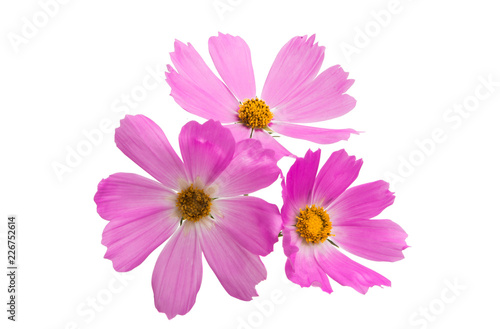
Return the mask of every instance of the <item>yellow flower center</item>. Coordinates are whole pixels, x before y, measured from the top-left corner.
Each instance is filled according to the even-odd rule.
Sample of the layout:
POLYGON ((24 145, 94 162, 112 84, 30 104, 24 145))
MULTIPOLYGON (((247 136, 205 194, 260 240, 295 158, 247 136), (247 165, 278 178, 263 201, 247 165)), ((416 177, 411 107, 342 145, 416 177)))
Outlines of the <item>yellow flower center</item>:
POLYGON ((328 213, 321 207, 317 207, 313 204, 311 207, 307 206, 304 210, 300 209, 300 213, 297 217, 296 230, 307 242, 311 243, 323 243, 330 235, 330 233, 332 226, 328 213))
POLYGON ((256 98, 254 99, 248 99, 243 102, 239 107, 238 115, 241 122, 248 126, 252 128, 265 128, 272 121, 273 115, 268 105, 262 100, 256 98))
POLYGON ((176 205, 181 214, 183 220, 190 220, 194 222, 198 221, 202 218, 208 216, 210 213, 211 201, 212 199, 205 193, 203 189, 194 188, 192 183, 191 186, 178 193, 176 205))

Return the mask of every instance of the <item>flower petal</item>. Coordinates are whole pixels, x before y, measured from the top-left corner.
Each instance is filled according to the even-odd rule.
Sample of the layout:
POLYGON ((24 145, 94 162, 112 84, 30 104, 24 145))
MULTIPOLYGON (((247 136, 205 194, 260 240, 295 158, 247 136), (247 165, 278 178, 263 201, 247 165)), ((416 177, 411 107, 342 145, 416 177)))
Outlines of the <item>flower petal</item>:
POLYGON ((127 115, 120 122, 120 127, 117 128, 115 134, 115 141, 118 148, 128 157, 152 176, 167 187, 173 189, 177 189, 179 185, 179 181, 185 179, 184 165, 175 152, 160 127, 148 118, 142 115, 131 116, 127 115))
POLYGON ((324 58, 324 47, 320 47, 314 43, 315 36, 314 35, 309 38, 305 36, 293 38, 280 50, 269 72, 263 88, 262 97, 271 108, 277 107, 285 101, 287 97, 303 85, 311 81, 318 73, 324 58))
MULTIPOLYGON (((291 152, 286 149, 273 137, 267 132, 260 129, 256 129, 253 133, 252 138, 261 142, 263 148, 273 150, 275 154, 276 161, 280 160, 283 156, 293 156, 291 152)), ((242 124, 234 124, 230 125, 227 125, 224 127, 229 128, 236 142, 248 139, 251 133, 251 129, 246 126, 242 124)))
POLYGON ((266 270, 258 255, 253 254, 242 247, 231 237, 216 223, 210 223, 207 225, 198 225, 199 233, 201 237, 201 243, 203 252, 207 261, 228 294, 238 299, 247 301, 251 300, 253 296, 258 296, 255 287, 258 283, 266 278, 267 274, 266 270))
POLYGON ((94 199, 97 205, 97 210, 101 217, 110 221, 104 230, 102 240, 102 244, 108 248, 105 257, 113 262, 113 267, 118 271, 129 271, 142 263, 148 255, 167 239, 174 231, 178 225, 178 221, 173 214, 175 203, 167 201, 175 194, 157 182, 135 174, 117 173, 100 182, 94 199))
POLYGON ((277 121, 273 121, 269 126, 272 130, 283 135, 295 138, 302 139, 321 144, 331 144, 343 140, 348 140, 351 134, 358 134, 358 132, 352 129, 330 129, 313 127, 291 124, 277 121))
POLYGON ((242 38, 233 36, 226 34, 219 33, 218 37, 211 37, 209 40, 209 51, 216 68, 219 74, 228 87, 239 100, 250 99, 256 97, 256 90, 255 81, 250 51, 249 47, 242 38))
POLYGON ((197 294, 201 285, 202 275, 202 265, 201 250, 196 230, 193 223, 186 221, 181 227, 169 240, 162 251, 157 261, 153 272, 152 283, 156 308, 160 312, 165 313, 170 320, 177 315, 184 315, 192 308, 195 302, 197 294))
POLYGON ((170 65, 167 65, 166 80, 171 88, 171 95, 177 103, 185 110, 191 113, 206 119, 214 119, 224 123, 235 122, 239 120, 238 115, 239 103, 234 97, 229 101, 216 95, 192 82, 189 78, 176 72, 170 65))
POLYGON ((285 104, 281 105, 273 111, 275 120, 296 123, 304 123, 317 122, 332 119, 344 115, 353 109, 356 103, 355 99, 348 95, 343 93, 351 86, 354 80, 347 80, 348 74, 343 71, 341 67, 337 65, 326 70, 294 96, 285 104))
POLYGON ((276 163, 277 162, 274 156, 274 151, 268 149, 264 149, 259 141, 254 139, 246 139, 237 143, 234 157, 229 165, 215 181, 214 185, 218 186, 216 197, 225 197, 241 195, 247 193, 251 193, 271 185, 278 177, 280 170, 276 163))
POLYGON ((350 286, 360 293, 365 294, 369 288, 376 285, 381 286, 391 286, 390 280, 370 269, 350 259, 339 251, 333 246, 324 244, 321 248, 315 248, 315 258, 323 270, 325 272, 335 281, 344 286, 350 286))
MULTIPOLYGON (((175 51, 170 54, 171 59, 179 75, 186 79, 184 83, 180 83, 177 87, 182 86, 188 82, 196 86, 206 94, 211 95, 212 101, 215 100, 221 105, 215 109, 228 116, 238 110, 238 102, 233 95, 220 79, 213 73, 191 44, 186 45, 176 39, 174 45, 175 51)), ((193 91, 194 87, 189 90, 184 90, 184 94, 180 89, 179 92, 190 97, 189 91, 193 91)), ((174 73, 173 69, 169 68, 169 73, 174 73)), ((195 93, 195 96, 200 96, 199 93, 195 93)))
POLYGON ((340 151, 333 152, 321 169, 316 179, 312 199, 314 204, 327 208, 332 202, 348 188, 357 177, 363 162, 361 160, 356 160, 354 156, 348 156, 345 150, 338 150, 340 151))
POLYGON ((399 225, 389 220, 379 220, 354 219, 343 222, 342 224, 333 226, 332 231, 335 235, 332 239, 337 245, 353 254, 370 260, 394 262, 404 258, 402 251, 408 247, 405 241, 408 235, 399 225))
POLYGON ((223 172, 232 160, 235 149, 235 144, 234 139, 230 131, 222 126, 219 122, 209 120, 202 125, 194 121, 187 123, 182 129, 179 136, 179 141, 181 153, 184 160, 190 181, 193 182, 199 177, 203 185, 209 185, 223 172))
POLYGON ((219 199, 214 201, 214 206, 219 210, 222 215, 220 217, 216 215, 221 229, 229 236, 235 237, 238 244, 248 250, 250 253, 264 256, 270 253, 273 249, 274 244, 278 241, 278 235, 281 230, 282 223, 279 211, 276 206, 258 198, 249 196, 244 196, 225 199, 219 199))
POLYGON ((338 223, 351 219, 362 218, 372 218, 378 215, 387 207, 393 204, 395 198, 393 193, 389 191, 389 184, 384 181, 381 180, 349 188, 336 199, 329 208, 334 215, 331 219, 338 223))

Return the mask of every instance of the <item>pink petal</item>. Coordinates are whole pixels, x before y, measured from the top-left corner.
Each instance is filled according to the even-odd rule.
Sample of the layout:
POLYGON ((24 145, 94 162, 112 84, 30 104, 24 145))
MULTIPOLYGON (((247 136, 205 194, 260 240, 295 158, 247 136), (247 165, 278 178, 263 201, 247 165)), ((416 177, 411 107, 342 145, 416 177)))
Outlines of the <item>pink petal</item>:
POLYGON ((354 98, 344 93, 354 81, 346 79, 348 74, 343 71, 341 67, 337 65, 326 70, 294 96, 289 101, 273 111, 275 120, 296 123, 304 123, 317 122, 332 119, 344 115, 354 108, 356 102, 354 98))
POLYGON ((161 183, 172 189, 177 189, 179 185, 179 180, 185 179, 184 165, 171 146, 162 130, 150 119, 142 115, 131 116, 127 115, 120 122, 120 127, 117 128, 115 134, 115 141, 118 148, 133 161, 161 183))
POLYGON ((105 257, 113 262, 113 267, 118 271, 129 271, 142 263, 148 255, 167 239, 173 232, 178 225, 178 219, 175 218, 173 212, 176 202, 169 202, 166 198, 172 198, 175 194, 157 182, 135 174, 117 173, 100 182, 94 199, 97 205, 97 210, 101 217, 110 221, 104 230, 102 240, 102 244, 108 248, 105 257))
POLYGON ((350 219, 361 218, 372 218, 378 215, 387 207, 393 204, 395 198, 393 193, 389 191, 389 184, 384 181, 381 180, 373 182, 349 188, 334 201, 329 208, 335 216, 331 219, 339 223, 350 219))
MULTIPOLYGON (((173 63, 179 75, 185 79, 185 83, 190 82, 192 84, 196 86, 206 94, 211 95, 212 101, 215 100, 222 106, 216 108, 219 112, 224 113, 224 116, 229 116, 233 113, 238 110, 238 102, 229 90, 224 84, 210 69, 191 44, 186 45, 177 40, 174 42, 175 51, 170 54, 173 63)), ((190 97, 189 91, 193 91, 194 88, 189 89, 184 86, 183 90, 178 90, 179 93, 190 97)), ((200 93, 195 93, 194 97, 200 96, 200 93)), ((181 82, 178 87, 185 85, 181 82)), ((169 68, 170 73, 174 72, 169 68)))
POLYGON ((218 186, 217 197, 224 197, 241 195, 247 193, 251 193, 271 185, 278 177, 280 170, 276 163, 277 162, 274 156, 274 151, 263 148, 261 143, 257 140, 253 139, 248 139, 237 142, 234 157, 229 165, 216 180, 213 184, 218 186))
POLYGON ((255 81, 250 51, 249 47, 242 38, 233 36, 226 34, 219 33, 218 37, 211 37, 209 40, 209 50, 213 61, 219 74, 228 87, 239 100, 250 99, 256 97, 256 92, 255 81))
POLYGON ((391 282, 383 276, 350 259, 339 251, 333 245, 323 244, 321 248, 315 248, 315 258, 323 270, 325 272, 335 281, 344 286, 350 286, 360 293, 365 294, 369 288, 376 285, 381 286, 391 286, 391 282))
POLYGON ((315 36, 314 35, 309 38, 305 36, 293 38, 280 50, 269 72, 263 88, 262 97, 271 108, 277 107, 285 101, 287 97, 303 85, 311 81, 318 73, 324 58, 324 47, 320 47, 314 43, 315 36))
MULTIPOLYGON (((260 129, 256 129, 253 133, 252 138, 257 140, 261 142, 263 148, 271 150, 275 152, 275 157, 277 161, 284 156, 294 156, 286 149, 273 137, 267 132, 260 129)), ((229 128, 236 142, 248 139, 251 133, 251 129, 246 126, 242 124, 231 124, 224 127, 229 128)))
POLYGON ((186 221, 181 227, 169 240, 162 251, 157 261, 153 272, 152 283, 156 308, 160 312, 165 313, 170 320, 177 315, 185 315, 193 306, 201 284, 202 276, 202 267, 201 250, 196 230, 193 223, 186 221))
POLYGON ((335 143, 342 140, 348 140, 351 134, 358 134, 358 132, 352 129, 329 129, 312 127, 292 124, 277 121, 273 121, 269 126, 272 130, 283 135, 295 138, 302 139, 321 144, 328 144, 335 143))
POLYGON ((258 283, 266 278, 266 270, 258 255, 253 254, 242 247, 235 241, 236 237, 231 237, 217 224, 210 224, 206 226, 198 226, 202 238, 201 243, 203 252, 207 261, 228 294, 238 299, 247 301, 251 300, 253 296, 258 296, 255 287, 258 283))
POLYGON ((214 206, 219 210, 222 215, 218 220, 217 223, 227 236, 235 237, 238 244, 249 251, 250 253, 264 256, 268 254, 273 250, 273 246, 278 240, 278 235, 281 230, 281 217, 278 208, 273 204, 268 203, 258 198, 249 196, 244 196, 225 199, 219 199, 214 201, 214 206))
POLYGON ((351 219, 339 225, 333 225, 332 232, 336 235, 332 238, 334 242, 342 248, 356 255, 370 260, 395 262, 404 258, 402 251, 408 247, 405 241, 407 234, 400 226, 392 221, 388 220, 351 219))
POLYGON ((193 182, 199 177, 203 185, 208 185, 214 181, 226 168, 232 160, 235 149, 235 144, 234 139, 230 131, 222 126, 219 122, 209 120, 202 125, 194 121, 187 123, 182 129, 179 136, 179 141, 181 153, 191 182, 193 182))
POLYGON ((233 96, 233 100, 227 101, 223 96, 222 98, 201 86, 197 85, 185 76, 178 73, 168 64, 168 72, 166 72, 166 80, 171 88, 171 95, 178 104, 185 110, 206 119, 214 119, 226 123, 239 121, 238 115, 239 103, 233 96))

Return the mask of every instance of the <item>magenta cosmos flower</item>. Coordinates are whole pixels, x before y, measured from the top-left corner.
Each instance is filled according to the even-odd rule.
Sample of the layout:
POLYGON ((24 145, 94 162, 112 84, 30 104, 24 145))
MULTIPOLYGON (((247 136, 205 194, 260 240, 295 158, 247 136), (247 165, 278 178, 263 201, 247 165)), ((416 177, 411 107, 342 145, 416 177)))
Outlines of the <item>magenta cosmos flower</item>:
POLYGON ((383 276, 363 266, 344 255, 339 249, 343 249, 355 255, 371 260, 393 262, 404 258, 402 251, 407 247, 405 241, 407 234, 400 226, 390 220, 371 219, 394 202, 394 196, 388 189, 388 182, 378 181, 348 188, 358 175, 362 161, 349 156, 343 149, 333 153, 316 176, 321 153, 320 150, 312 153, 309 149, 304 158, 297 159, 288 172, 286 180, 283 184, 283 194, 284 204, 282 209, 283 229, 283 245, 287 260, 285 268, 288 278, 303 287, 318 286, 325 292, 331 293, 332 289, 327 275, 342 285, 351 287, 364 295, 371 286, 390 286, 391 282, 383 276))
POLYGON ((175 69, 168 65, 166 79, 172 90, 171 94, 177 103, 187 111, 207 119, 213 119, 225 123, 240 123, 228 126, 237 141, 252 137, 261 141, 264 146, 274 150, 278 158, 291 154, 270 135, 272 131, 288 136, 323 144, 328 144, 348 139, 351 133, 358 133, 351 129, 326 129, 300 125, 295 123, 309 123, 327 120, 343 115, 355 107, 356 100, 345 93, 354 81, 347 79, 348 74, 338 65, 327 69, 317 76, 324 58, 324 48, 314 42, 315 36, 294 37, 279 52, 269 72, 260 97, 256 97, 256 86, 251 58, 250 49, 242 38, 220 33, 217 37, 210 37, 209 42, 209 51, 216 68, 224 83, 213 73, 191 44, 186 45, 176 39, 174 52, 170 54, 175 69))
POLYGON ((240 195, 253 192, 269 185, 276 180, 280 171, 276 164, 273 151, 263 149, 260 142, 249 139, 236 144, 229 130, 217 122, 209 121, 202 125, 192 121, 183 127, 179 136, 179 144, 183 160, 178 157, 160 128, 144 115, 125 116, 116 132, 115 140, 118 147, 122 152, 158 181, 153 180, 131 173, 117 173, 100 182, 95 198, 99 215, 109 221, 103 232, 102 243, 108 248, 104 258, 110 259, 116 271, 128 271, 141 264, 150 253, 168 239, 155 265, 152 281, 156 308, 170 319, 179 314, 184 315, 193 307, 202 280, 202 252, 224 288, 232 296, 242 300, 250 300, 257 295, 255 285, 266 278, 266 270, 259 256, 270 253, 281 229, 281 218, 277 207, 258 198, 240 195))

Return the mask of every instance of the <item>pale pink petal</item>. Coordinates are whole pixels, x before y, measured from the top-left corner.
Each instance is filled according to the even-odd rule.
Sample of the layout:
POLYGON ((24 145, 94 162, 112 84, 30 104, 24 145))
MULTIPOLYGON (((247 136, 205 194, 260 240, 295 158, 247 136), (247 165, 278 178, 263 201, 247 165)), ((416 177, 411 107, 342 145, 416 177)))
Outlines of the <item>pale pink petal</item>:
POLYGON ((215 109, 228 115, 238 110, 238 102, 226 86, 210 69, 191 44, 186 45, 176 39, 174 45, 175 51, 170 54, 173 63, 179 75, 183 77, 188 81, 195 85, 220 103, 221 107, 215 109))
POLYGON ((184 165, 171 146, 162 130, 150 119, 142 115, 131 116, 127 115, 120 122, 120 127, 117 128, 115 134, 115 141, 118 148, 133 161, 161 183, 172 189, 177 189, 179 185, 179 181, 185 179, 186 175, 184 169, 184 165))
POLYGON ((315 258, 323 270, 325 272, 335 281, 344 286, 350 286, 360 293, 365 294, 370 287, 378 285, 379 286, 391 286, 390 280, 372 270, 350 259, 339 251, 336 247, 328 244, 324 244, 319 248, 315 248, 315 258))
POLYGON ((271 185, 278 177, 280 170, 276 163, 277 162, 274 155, 274 151, 268 149, 264 149, 259 141, 254 139, 246 139, 237 143, 234 157, 229 165, 213 183, 218 187, 215 197, 223 197, 236 196, 251 193, 271 185))
POLYGON ((222 126, 219 122, 209 120, 202 125, 194 121, 187 123, 182 129, 179 136, 179 142, 181 153, 185 163, 187 172, 191 182, 199 178, 204 185, 209 185, 223 172, 232 160, 235 149, 235 141, 230 131, 222 126))
POLYGON ((332 232, 335 236, 331 239, 342 248, 356 255, 370 260, 395 262, 404 258, 402 251, 408 247, 405 241, 408 235, 400 226, 392 221, 387 220, 350 219, 339 225, 333 225, 332 232))
POLYGON ((258 198, 249 196, 243 196, 224 199, 220 199, 214 200, 213 206, 217 208, 221 215, 216 215, 217 222, 226 235, 234 237, 238 244, 246 249, 253 254, 265 256, 273 250, 273 246, 278 240, 278 235, 281 230, 281 217, 278 208, 273 204, 268 203, 258 198))
MULTIPOLYGON (((280 159, 284 156, 293 156, 290 151, 286 149, 272 136, 267 132, 261 129, 256 129, 253 133, 252 138, 257 140, 261 143, 263 148, 271 150, 275 152, 275 156, 276 160, 280 159)), ((236 142, 239 142, 246 139, 250 138, 251 133, 251 129, 246 126, 242 124, 234 124, 230 125, 225 125, 230 130, 234 137, 236 142)))
POLYGON ((358 175, 363 162, 361 159, 357 160, 354 156, 349 156, 344 149, 331 153, 331 155, 319 172, 315 182, 312 200, 314 204, 321 206, 326 208, 354 182, 358 175))
POLYGON ((152 284, 154 295, 155 305, 158 311, 166 314, 170 320, 177 315, 185 315, 193 306, 201 284, 202 276, 202 265, 201 250, 196 230, 192 222, 185 221, 181 227, 168 241, 161 253, 156 263, 153 273, 152 280, 152 284))
POLYGON ((214 119, 224 123, 235 122, 239 120, 238 115, 239 103, 234 97, 229 101, 224 98, 221 98, 202 87, 197 85, 185 76, 178 73, 169 65, 167 65, 166 80, 171 88, 171 95, 178 104, 185 110, 191 113, 207 119, 214 119))
POLYGON ((121 272, 130 270, 141 264, 153 250, 154 250, 170 236, 178 225, 178 219, 174 217, 175 202, 167 200, 173 197, 174 193, 159 183, 135 174, 119 173, 110 176, 99 183, 98 190, 94 198, 97 205, 97 210, 101 217, 110 221, 104 230, 101 243, 107 247, 105 257, 113 262, 114 269, 121 272))
POLYGON ((372 218, 378 215, 387 207, 393 204, 395 198, 393 193, 389 191, 389 184, 384 181, 381 180, 373 182, 349 188, 336 199, 329 208, 335 215, 334 220, 338 223, 351 219, 362 218, 372 218))
POLYGON ((272 121, 269 127, 274 131, 283 135, 295 138, 306 140, 320 144, 330 144, 338 142, 342 140, 348 140, 351 134, 358 134, 358 132, 352 129, 331 129, 312 127, 276 121, 272 121))
POLYGON ((249 301, 253 297, 258 295, 256 291, 255 286, 266 278, 267 274, 266 270, 258 255, 253 254, 241 246, 234 240, 238 238, 230 236, 216 223, 210 223, 206 226, 200 225, 197 227, 201 236, 201 243, 203 252, 208 263, 216 275, 222 285, 228 294, 241 300, 249 301))
POLYGON ((352 80, 347 80, 347 73, 343 71, 341 67, 337 65, 328 69, 323 72, 315 79, 296 94, 285 104, 281 105, 273 111, 275 121, 280 121, 296 123, 306 123, 317 122, 332 119, 344 115, 354 108, 356 100, 347 94, 343 94, 354 81, 352 80))
POLYGON ((309 38, 305 36, 293 38, 280 50, 269 72, 263 88, 262 97, 271 108, 276 107, 286 101, 288 96, 294 92, 303 85, 311 81, 318 73, 324 58, 324 47, 321 47, 314 43, 315 36, 314 35, 309 38))
POLYGON ((256 97, 256 91, 254 74, 253 70, 250 50, 248 46, 242 38, 232 36, 228 34, 219 33, 218 37, 211 37, 209 40, 209 48, 210 54, 217 70, 222 79, 233 93, 240 101, 256 97))

